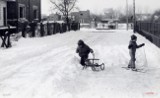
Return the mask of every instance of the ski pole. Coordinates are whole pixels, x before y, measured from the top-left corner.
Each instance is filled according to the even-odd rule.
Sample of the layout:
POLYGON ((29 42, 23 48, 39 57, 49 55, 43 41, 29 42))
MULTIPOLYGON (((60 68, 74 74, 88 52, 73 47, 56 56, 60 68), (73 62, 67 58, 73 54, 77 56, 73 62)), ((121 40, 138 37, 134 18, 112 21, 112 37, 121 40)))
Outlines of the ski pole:
POLYGON ((93 65, 94 63, 95 55, 96 54, 92 53, 93 57, 93 65))
POLYGON ((146 54, 144 46, 143 48, 145 59, 145 64, 147 68, 148 66, 148 64, 146 54))
POLYGON ((92 52, 93 58, 94 59, 95 58, 95 54, 93 53, 92 52))

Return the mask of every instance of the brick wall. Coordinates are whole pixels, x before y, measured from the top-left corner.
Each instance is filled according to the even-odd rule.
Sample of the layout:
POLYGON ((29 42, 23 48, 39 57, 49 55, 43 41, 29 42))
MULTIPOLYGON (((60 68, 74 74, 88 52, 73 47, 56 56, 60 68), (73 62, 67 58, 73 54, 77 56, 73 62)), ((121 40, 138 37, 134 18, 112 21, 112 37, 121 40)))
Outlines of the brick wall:
POLYGON ((75 19, 75 21, 82 23, 90 23, 91 21, 90 15, 90 11, 88 9, 87 11, 83 11, 75 12, 71 13, 71 17, 75 19))
POLYGON ((41 0, 16 0, 18 1, 17 2, 13 2, 11 2, 11 1, 7 3, 9 18, 8 16, 8 20, 16 20, 18 18, 25 18, 31 22, 32 21, 35 19, 35 15, 36 17, 40 22, 41 18, 41 0), (18 2, 18 7, 17 8, 17 3, 18 2), (22 13, 23 11, 23 15, 22 13), (35 14, 36 12, 36 16, 35 14))
POLYGON ((26 8, 26 18, 30 21, 34 20, 35 19, 41 20, 41 0, 19 0, 19 4, 24 4, 26 8), (35 18, 35 14, 36 12, 36 16, 35 18))

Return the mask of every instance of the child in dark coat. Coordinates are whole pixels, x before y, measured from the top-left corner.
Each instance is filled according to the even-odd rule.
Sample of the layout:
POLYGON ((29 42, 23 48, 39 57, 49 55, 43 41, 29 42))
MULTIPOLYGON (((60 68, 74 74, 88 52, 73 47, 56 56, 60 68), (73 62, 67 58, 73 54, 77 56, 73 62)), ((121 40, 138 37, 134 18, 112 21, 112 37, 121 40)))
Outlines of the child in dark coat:
POLYGON ((137 45, 136 40, 137 42, 137 38, 134 34, 133 36, 132 34, 130 42, 128 47, 130 56, 131 58, 129 63, 128 68, 131 68, 133 71, 136 70, 135 64, 136 58, 135 59, 136 49, 141 47, 145 45, 144 43, 139 45, 137 45))
POLYGON ((89 53, 93 53, 93 51, 89 46, 85 44, 83 40, 79 40, 78 42, 78 46, 76 52, 77 53, 79 53, 80 58, 81 56, 80 64, 83 66, 85 66, 85 62, 88 58, 89 53))

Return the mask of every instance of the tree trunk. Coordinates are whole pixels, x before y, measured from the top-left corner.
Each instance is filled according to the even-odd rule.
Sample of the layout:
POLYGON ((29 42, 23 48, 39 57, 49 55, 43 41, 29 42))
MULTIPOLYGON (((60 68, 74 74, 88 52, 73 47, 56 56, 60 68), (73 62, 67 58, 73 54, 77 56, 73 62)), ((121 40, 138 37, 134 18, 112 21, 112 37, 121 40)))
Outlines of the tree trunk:
POLYGON ((69 32, 70 30, 70 25, 68 16, 67 15, 66 19, 68 30, 69 32))

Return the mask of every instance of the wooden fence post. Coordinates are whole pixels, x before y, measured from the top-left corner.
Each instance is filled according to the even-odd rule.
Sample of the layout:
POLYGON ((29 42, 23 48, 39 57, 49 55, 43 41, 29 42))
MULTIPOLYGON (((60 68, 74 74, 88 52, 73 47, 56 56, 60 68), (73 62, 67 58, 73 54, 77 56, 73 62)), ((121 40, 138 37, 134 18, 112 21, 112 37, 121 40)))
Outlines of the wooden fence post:
POLYGON ((40 36, 43 37, 44 35, 44 25, 41 21, 40 26, 40 36))

